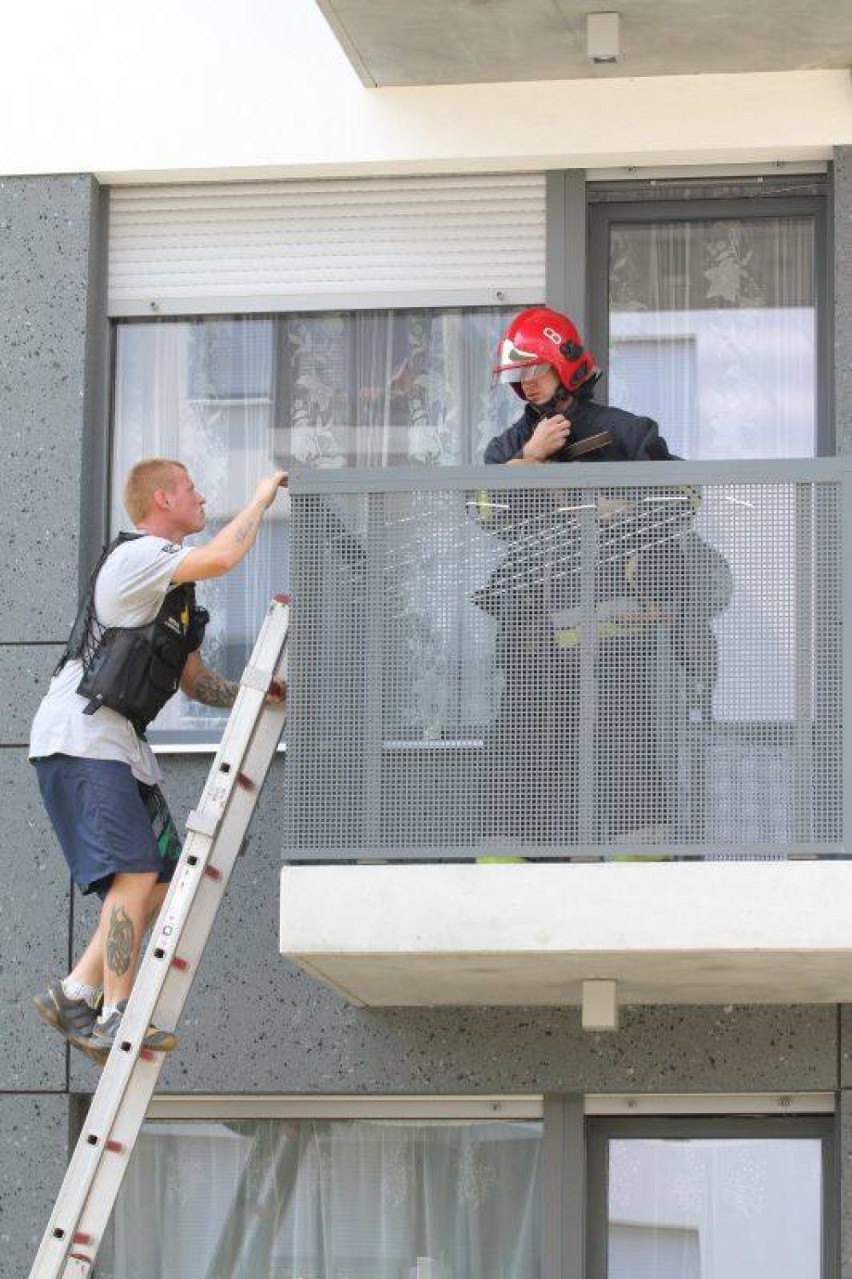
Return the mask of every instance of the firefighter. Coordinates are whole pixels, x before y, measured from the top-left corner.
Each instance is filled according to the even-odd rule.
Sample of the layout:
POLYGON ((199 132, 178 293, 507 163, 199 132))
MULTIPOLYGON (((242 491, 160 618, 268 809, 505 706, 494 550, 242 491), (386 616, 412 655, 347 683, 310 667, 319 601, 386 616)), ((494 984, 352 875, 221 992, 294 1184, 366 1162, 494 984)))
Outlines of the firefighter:
MULTIPOLYGON (((498 617, 498 657, 506 682, 487 754, 487 802, 491 834, 535 845, 623 840, 654 841, 673 818, 672 772, 661 765, 659 650, 660 629, 682 614, 688 589, 683 558, 674 535, 642 540, 649 517, 639 495, 622 490, 572 489, 566 464, 565 485, 556 490, 501 491, 498 502, 481 494, 481 521, 506 542, 506 558, 476 602, 498 617), (594 659, 583 663, 580 649, 589 632, 581 606, 580 539, 591 508, 598 548, 594 570, 594 659), (581 821, 580 774, 592 779, 592 799, 581 821), (596 707, 593 723, 580 723, 583 707, 596 707), (592 751, 591 768, 582 768, 581 750, 592 751), (594 674, 591 702, 589 672, 594 674)), ((507 431, 489 441, 484 459, 489 465, 664 460, 672 457, 653 420, 594 402, 592 393, 601 373, 571 319, 547 307, 534 307, 515 317, 500 340, 493 371, 495 381, 509 383, 523 403, 523 414, 507 431)), ((694 502, 682 489, 680 503, 689 521, 694 502)))

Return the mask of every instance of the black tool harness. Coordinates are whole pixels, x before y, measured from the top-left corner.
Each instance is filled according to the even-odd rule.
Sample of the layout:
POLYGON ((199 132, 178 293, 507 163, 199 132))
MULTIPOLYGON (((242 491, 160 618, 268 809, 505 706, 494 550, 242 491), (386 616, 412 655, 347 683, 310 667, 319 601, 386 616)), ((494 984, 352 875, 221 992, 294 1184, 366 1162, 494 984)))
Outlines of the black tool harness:
POLYGON ((209 618, 207 611, 196 606, 194 582, 179 584, 169 590, 154 620, 140 627, 104 627, 97 618, 94 601, 97 577, 108 557, 121 545, 143 535, 121 532, 103 551, 91 573, 85 598, 54 674, 58 674, 69 660, 79 659, 83 665, 83 676, 76 691, 89 700, 82 713, 92 715, 104 705, 124 716, 142 738, 147 727, 178 689, 182 673, 189 655, 200 647, 209 618))

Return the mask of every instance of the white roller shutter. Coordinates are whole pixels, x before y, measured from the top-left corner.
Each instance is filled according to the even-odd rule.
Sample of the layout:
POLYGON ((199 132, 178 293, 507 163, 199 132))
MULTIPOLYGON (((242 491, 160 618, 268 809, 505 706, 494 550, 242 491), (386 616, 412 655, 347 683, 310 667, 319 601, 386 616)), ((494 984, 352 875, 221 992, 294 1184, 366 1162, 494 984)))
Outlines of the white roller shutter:
POLYGON ((423 305, 441 306, 536 301, 544 298, 545 246, 545 181, 543 173, 332 180, 281 181, 113 188, 110 199, 109 301, 111 315, 183 314, 423 305))

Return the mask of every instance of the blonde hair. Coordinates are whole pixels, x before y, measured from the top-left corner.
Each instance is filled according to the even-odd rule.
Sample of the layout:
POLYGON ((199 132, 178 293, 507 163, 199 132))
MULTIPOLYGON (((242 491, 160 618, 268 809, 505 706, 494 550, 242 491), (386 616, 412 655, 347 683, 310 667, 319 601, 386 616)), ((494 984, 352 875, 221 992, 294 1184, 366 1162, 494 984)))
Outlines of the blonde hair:
POLYGON ((153 495, 157 489, 173 490, 176 480, 173 473, 175 469, 185 473, 187 469, 182 462, 172 459, 154 457, 141 460, 132 467, 125 478, 123 497, 124 504, 133 524, 138 525, 150 512, 153 502, 153 495))

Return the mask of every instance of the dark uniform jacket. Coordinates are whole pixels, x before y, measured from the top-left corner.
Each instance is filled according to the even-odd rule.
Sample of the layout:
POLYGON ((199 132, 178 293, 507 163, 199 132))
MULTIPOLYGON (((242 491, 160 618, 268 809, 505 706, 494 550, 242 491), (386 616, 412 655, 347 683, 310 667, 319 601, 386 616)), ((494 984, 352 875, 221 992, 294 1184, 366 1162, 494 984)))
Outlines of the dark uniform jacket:
MULTIPOLYGON (((671 457, 665 440, 660 436, 657 423, 648 417, 640 417, 623 410, 599 404, 590 399, 578 399, 564 414, 571 423, 571 430, 565 448, 605 431, 612 435, 612 442, 578 459, 588 461, 624 461, 665 460, 671 457)), ((489 442, 484 457, 485 463, 505 463, 519 456, 542 416, 533 406, 527 404, 523 416, 506 431, 489 442)), ((563 462, 568 460, 561 451, 548 458, 548 462, 563 462)))

